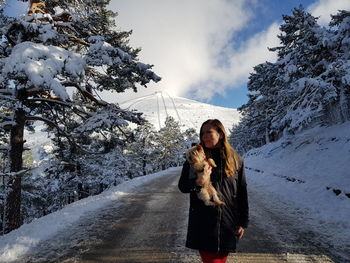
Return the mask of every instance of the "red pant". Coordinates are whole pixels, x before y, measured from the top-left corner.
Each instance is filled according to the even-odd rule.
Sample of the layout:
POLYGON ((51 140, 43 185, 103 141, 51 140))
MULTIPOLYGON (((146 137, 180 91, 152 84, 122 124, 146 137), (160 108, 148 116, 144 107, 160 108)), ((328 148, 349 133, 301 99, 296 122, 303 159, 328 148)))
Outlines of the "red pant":
POLYGON ((220 252, 218 253, 214 252, 210 252, 201 250, 199 252, 203 263, 225 263, 227 260, 228 253, 224 252, 220 252))

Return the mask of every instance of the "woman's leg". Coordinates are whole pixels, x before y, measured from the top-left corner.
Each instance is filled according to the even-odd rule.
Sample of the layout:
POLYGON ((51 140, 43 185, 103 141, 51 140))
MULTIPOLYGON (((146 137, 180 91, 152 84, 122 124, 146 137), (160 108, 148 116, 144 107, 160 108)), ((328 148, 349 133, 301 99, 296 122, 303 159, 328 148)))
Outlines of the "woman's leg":
POLYGON ((224 263, 227 261, 228 253, 224 252, 220 252, 218 253, 214 252, 210 252, 201 250, 199 252, 203 263, 224 263))

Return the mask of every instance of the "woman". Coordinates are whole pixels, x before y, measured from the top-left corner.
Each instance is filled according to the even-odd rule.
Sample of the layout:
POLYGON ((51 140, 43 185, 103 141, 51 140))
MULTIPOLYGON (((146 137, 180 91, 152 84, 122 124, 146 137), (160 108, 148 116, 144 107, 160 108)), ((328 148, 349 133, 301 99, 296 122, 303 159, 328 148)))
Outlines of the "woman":
POLYGON ((186 247, 199 250, 200 255, 204 263, 225 263, 229 252, 234 252, 236 248, 236 242, 243 237, 245 229, 248 225, 248 203, 246 183, 243 160, 233 149, 230 145, 224 127, 220 121, 216 119, 209 119, 202 124, 200 131, 200 142, 204 149, 207 157, 214 159, 217 167, 207 169, 202 173, 192 176, 190 170, 190 164, 186 161, 183 166, 181 177, 178 186, 181 192, 186 193, 190 193, 190 205, 189 218, 186 247), (226 205, 210 206, 206 206, 203 201, 196 196, 202 187, 195 182, 201 182, 204 176, 210 176, 213 185, 217 191, 220 198, 226 205))

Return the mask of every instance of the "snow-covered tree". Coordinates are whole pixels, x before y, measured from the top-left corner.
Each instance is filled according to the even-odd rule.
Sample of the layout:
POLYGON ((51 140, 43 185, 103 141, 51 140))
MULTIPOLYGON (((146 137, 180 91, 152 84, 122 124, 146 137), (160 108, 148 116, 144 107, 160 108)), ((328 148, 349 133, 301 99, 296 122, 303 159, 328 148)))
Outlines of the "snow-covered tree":
POLYGON ((343 122, 350 119, 350 62, 350 11, 340 10, 338 14, 332 16, 330 24, 331 28, 328 33, 329 37, 324 40, 324 44, 328 47, 331 52, 332 56, 331 62, 326 69, 321 75, 322 79, 326 80, 328 86, 332 86, 336 89, 337 97, 325 105, 326 124, 330 124, 339 122, 343 122))
POLYGON ((183 153, 185 145, 185 141, 183 133, 181 131, 179 123, 172 117, 168 116, 165 121, 165 126, 159 130, 159 143, 160 151, 162 155, 159 160, 159 165, 160 163, 162 170, 167 168, 176 166, 183 162, 183 153))
POLYGON ((184 144, 185 149, 189 148, 194 143, 199 143, 199 136, 194 128, 187 128, 183 133, 185 145, 184 144))
POLYGON ((281 41, 281 46, 269 50, 278 52, 278 59, 276 64, 279 69, 276 82, 280 89, 277 95, 279 103, 276 106, 277 113, 272 120, 272 126, 278 133, 285 132, 291 133, 319 122, 322 114, 322 106, 321 95, 325 93, 329 93, 330 100, 333 92, 332 87, 324 89, 320 80, 315 79, 324 71, 330 56, 327 48, 323 45, 322 40, 324 37, 325 29, 320 27, 317 23, 317 19, 300 7, 293 10, 291 16, 285 15, 283 17, 284 23, 279 27, 282 33, 278 36, 281 41))
POLYGON ((278 37, 281 41, 281 46, 269 49, 278 53, 277 63, 263 63, 254 67, 254 71, 249 78, 248 89, 251 92, 248 103, 241 107, 242 119, 238 126, 233 127, 231 136, 233 140, 237 138, 238 144, 236 148, 245 151, 253 147, 257 147, 288 134, 292 134, 317 125, 329 125, 350 119, 349 62, 349 12, 341 10, 338 15, 332 16, 331 28, 327 29, 319 26, 315 17, 308 13, 301 7, 293 9, 292 15, 283 15, 284 23, 280 26, 281 33, 278 37))
MULTIPOLYGON (((274 132, 271 127, 273 117, 278 115, 277 106, 279 102, 277 99, 279 90, 277 87, 276 79, 276 75, 278 71, 278 67, 272 63, 267 62, 254 67, 255 72, 250 75, 247 87, 251 94, 248 95, 249 102, 238 109, 242 112, 240 127, 234 127, 232 133, 232 142, 246 142, 244 148, 245 150, 265 144, 274 139, 274 132), (249 132, 245 133, 241 133, 243 127, 249 127, 249 132), (236 135, 233 131, 239 132, 236 135)), ((240 148, 235 143, 236 148, 240 148)))
MULTIPOLYGON (((301 9, 295 9, 292 16, 286 16, 285 23, 280 28, 285 34, 280 38, 283 46, 273 49, 279 51, 279 61, 276 63, 286 69, 279 73, 280 77, 286 80, 288 85, 284 87, 279 95, 279 99, 284 102, 283 106, 286 110, 285 115, 281 118, 273 118, 274 126, 281 128, 281 123, 287 131, 291 133, 320 124, 332 124, 344 121, 349 118, 348 108, 349 102, 347 92, 348 86, 347 75, 349 71, 348 62, 348 58, 343 58, 344 50, 349 51, 349 47, 343 39, 347 38, 349 27, 345 25, 349 22, 338 24, 338 29, 332 30, 328 30, 317 25, 316 19, 301 9), (334 36, 340 34, 340 39, 334 36), (340 48, 337 51, 336 46, 340 48), (339 65, 342 65, 340 70, 339 65)), ((341 22, 338 19, 337 22, 331 22, 331 26, 341 22)), ((344 18, 346 11, 339 16, 344 18)))
POLYGON ((10 133, 10 146, 1 145, 2 149, 8 150, 9 162, 6 170, 7 192, 5 210, 5 233, 20 226, 21 178, 27 171, 23 166, 22 156, 25 142, 23 132, 25 127, 32 129, 35 121, 43 121, 57 140, 61 140, 61 146, 69 146, 69 151, 90 153, 89 145, 82 142, 82 138, 97 132, 105 133, 115 128, 121 130, 129 122, 142 123, 140 115, 121 109, 116 105, 112 105, 100 99, 96 93, 104 90, 119 92, 129 89, 136 91, 139 86, 144 86, 151 81, 157 81, 161 79, 151 71, 151 65, 140 63, 137 58, 139 50, 131 48, 128 44, 129 32, 120 32, 115 29, 114 19, 116 14, 106 8, 110 0, 64 1, 47 0, 46 2, 30 0, 28 14, 19 18, 9 18, 0 13, 0 19, 2 40, 0 50, 0 129, 2 133, 10 133))
POLYGON ((129 143, 127 147, 127 155, 129 159, 133 166, 132 173, 132 177, 144 175, 154 172, 158 171, 158 165, 157 165, 159 158, 163 155, 160 151, 159 142, 159 136, 157 132, 152 124, 148 122, 144 124, 139 126, 133 130, 133 142, 129 143))

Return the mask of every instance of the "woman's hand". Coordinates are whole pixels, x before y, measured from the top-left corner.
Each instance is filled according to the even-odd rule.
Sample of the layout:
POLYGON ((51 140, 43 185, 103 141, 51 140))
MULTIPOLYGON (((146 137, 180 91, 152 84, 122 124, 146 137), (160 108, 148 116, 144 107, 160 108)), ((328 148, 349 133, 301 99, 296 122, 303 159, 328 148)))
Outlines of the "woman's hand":
POLYGON ((245 230, 244 228, 240 226, 236 231, 236 236, 238 240, 242 239, 242 238, 244 234, 245 230))
POLYGON ((210 175, 212 171, 212 167, 208 165, 203 169, 205 170, 201 173, 198 173, 197 175, 196 184, 200 186, 203 186, 206 181, 210 180, 210 175))

